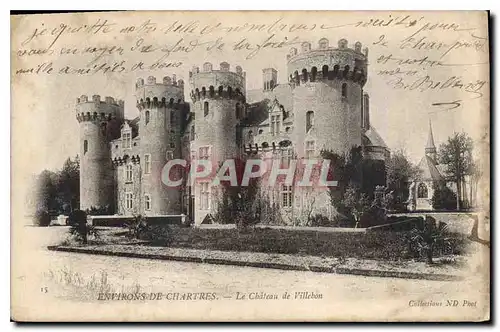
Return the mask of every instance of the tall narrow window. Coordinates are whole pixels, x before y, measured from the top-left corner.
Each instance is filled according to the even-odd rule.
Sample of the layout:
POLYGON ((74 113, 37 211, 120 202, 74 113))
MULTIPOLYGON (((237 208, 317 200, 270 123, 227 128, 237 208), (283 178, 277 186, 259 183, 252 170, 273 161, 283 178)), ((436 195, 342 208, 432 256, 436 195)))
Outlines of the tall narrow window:
POLYGON ((280 133, 280 116, 278 115, 275 115, 271 116, 271 133, 272 135, 276 135, 280 133))
POLYGON ((125 148, 131 148, 131 132, 129 131, 122 133, 122 147, 125 148))
POLYGON ((209 105, 208 101, 205 101, 204 104, 204 116, 207 116, 209 113, 209 105))
POLYGON ((195 127, 193 124, 191 127, 190 136, 190 140, 194 140, 195 138, 195 127))
POLYGON ((125 181, 128 182, 132 182, 133 180, 133 169, 132 165, 128 164, 127 163, 125 170, 125 181))
POLYGON ((201 210, 206 210, 210 209, 210 200, 209 183, 207 182, 203 182, 201 183, 200 184, 200 206, 201 210))
POLYGON ((210 150, 211 149, 207 146, 203 147, 200 147, 199 150, 199 159, 209 159, 210 150))
POLYGON ((151 155, 149 154, 145 154, 144 157, 144 172, 145 174, 149 174, 151 171, 151 155))
POLYGON ((308 111, 306 114, 306 134, 311 129, 314 124, 314 112, 312 111, 308 111))
POLYGON ((174 130, 171 130, 170 133, 170 148, 175 148, 175 137, 176 139, 175 135, 176 135, 174 130))
POLYGON ((129 210, 133 209, 133 193, 129 192, 128 191, 125 195, 126 205, 126 209, 129 210))
POLYGON ((145 112, 145 124, 147 125, 150 121, 150 112, 149 110, 145 112))
POLYGON ((282 185, 281 196, 281 203, 282 207, 288 208, 292 207, 293 201, 293 197, 292 186, 284 185, 282 185))
POLYGON ((343 98, 347 98, 347 85, 348 84, 344 83, 342 85, 342 96, 343 98))
POLYGON ((253 143, 253 131, 249 131, 247 135, 248 135, 247 138, 247 142, 249 143, 253 143))
POLYGON ((88 151, 88 141, 86 140, 84 140, 83 147, 84 152, 82 153, 86 154, 88 151))
POLYGON ((288 168, 290 164, 290 160, 292 159, 293 153, 292 149, 290 147, 286 147, 281 150, 281 165, 286 168, 288 168))
POLYGON ((147 211, 151 210, 151 196, 149 194, 145 194, 144 198, 145 206, 145 210, 147 211))
POLYGON ((306 141, 305 154, 306 158, 311 158, 315 156, 315 141, 306 141))
POLYGON ((426 184, 422 183, 421 182, 418 186, 417 191, 417 197, 420 198, 428 198, 428 190, 426 184))
POLYGON ((240 119, 240 105, 238 102, 235 107, 235 113, 236 119, 240 119))

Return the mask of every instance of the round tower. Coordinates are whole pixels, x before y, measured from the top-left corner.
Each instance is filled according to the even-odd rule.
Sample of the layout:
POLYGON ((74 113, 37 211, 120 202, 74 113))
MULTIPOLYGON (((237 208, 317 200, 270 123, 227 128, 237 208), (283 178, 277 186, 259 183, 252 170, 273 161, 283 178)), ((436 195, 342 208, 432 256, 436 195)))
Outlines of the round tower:
POLYGON ((139 128, 140 142, 141 176, 142 200, 149 202, 144 214, 153 215, 181 214, 180 193, 179 188, 170 188, 164 185, 161 178, 163 168, 169 159, 180 158, 180 127, 181 115, 184 105, 184 80, 177 81, 175 75, 172 77, 165 76, 159 84, 154 76, 149 76, 146 80, 138 79, 136 85, 136 92, 137 106, 140 112, 139 128))
POLYGON ((198 157, 206 157, 206 147, 213 163, 223 162, 227 158, 236 158, 239 151, 238 138, 236 128, 243 113, 245 98, 245 74, 240 66, 236 66, 235 72, 230 71, 230 64, 222 62, 219 70, 214 70, 211 63, 204 63, 202 72, 196 67, 190 72, 191 96, 193 103, 193 111, 195 115, 195 130, 196 134, 193 146, 198 157), (204 148, 200 156, 200 148, 204 148))
POLYGON ((124 109, 124 105, 122 101, 117 102, 111 97, 107 97, 102 101, 100 95, 94 95, 90 100, 85 94, 76 100, 76 117, 80 125, 80 209, 84 210, 92 208, 98 208, 108 206, 112 208, 114 200, 114 184, 112 166, 110 152, 109 141, 114 138, 113 123, 118 122, 123 118, 124 109))
MULTIPOLYGON (((237 132, 239 121, 243 116, 245 100, 245 74, 240 66, 236 66, 235 71, 230 71, 230 65, 223 61, 218 70, 214 70, 211 63, 205 63, 201 72, 197 66, 190 72, 191 96, 193 103, 192 111, 195 115, 195 136, 191 144, 191 155, 198 159, 209 159, 214 167, 216 167, 227 159, 231 159, 239 157, 240 136, 237 132)), ((217 189, 211 187, 210 182, 195 182, 192 193, 195 197, 194 212, 194 224, 201 224, 216 205, 212 200, 217 189)))
POLYGON ((366 81, 368 48, 362 52, 362 43, 356 42, 353 48, 349 48, 347 40, 341 39, 333 48, 329 44, 329 40, 323 37, 313 49, 309 42, 304 42, 298 50, 293 47, 287 57, 288 63, 288 76, 293 88, 293 105, 295 125, 294 133, 297 144, 297 152, 300 157, 311 155, 307 152, 314 149, 316 156, 321 149, 331 150, 338 153, 348 152, 353 146, 360 146, 362 135, 362 117, 363 87, 366 81))

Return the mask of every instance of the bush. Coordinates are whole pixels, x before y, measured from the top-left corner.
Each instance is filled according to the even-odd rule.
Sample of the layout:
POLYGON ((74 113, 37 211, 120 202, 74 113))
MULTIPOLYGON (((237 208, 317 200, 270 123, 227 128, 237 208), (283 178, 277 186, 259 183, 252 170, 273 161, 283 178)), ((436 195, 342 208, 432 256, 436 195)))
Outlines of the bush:
POLYGON ((87 216, 85 211, 79 210, 75 210, 69 215, 68 219, 71 226, 69 232, 77 241, 83 244, 88 244, 88 237, 91 236, 95 238, 99 238, 99 234, 96 228, 92 225, 87 224, 87 216))
POLYGON ((37 210, 35 214, 34 220, 34 224, 35 226, 46 227, 50 225, 51 219, 49 212, 46 210, 37 210))
POLYGON ((221 186, 221 195, 219 200, 216 204, 216 207, 212 217, 216 224, 236 224, 237 228, 244 229, 255 225, 260 222, 260 213, 261 211, 259 202, 264 198, 258 196, 259 188, 258 181, 251 181, 248 186, 244 187, 239 186, 235 187, 231 186, 221 186))
MULTIPOLYGON (((165 246, 171 243, 172 238, 170 225, 164 224, 155 224, 147 221, 146 217, 142 215, 134 215, 132 220, 124 225, 128 230, 127 237, 130 239, 142 240, 149 241, 151 245, 165 246)), ((182 225, 181 225, 181 227, 187 227, 182 225)))
POLYGON ((436 251, 439 251, 443 254, 451 254, 454 250, 452 240, 448 231, 448 229, 445 223, 437 223, 435 219, 431 217, 427 217, 421 227, 416 227, 406 235, 405 241, 407 246, 407 254, 411 257, 425 258, 429 264, 432 264, 436 251))
POLYGON ((158 246, 167 246, 172 243, 173 238, 172 235, 172 229, 170 225, 152 225, 147 227, 139 234, 138 239, 142 240, 149 241, 151 245, 158 246))
POLYGON ((113 212, 110 206, 108 205, 105 206, 97 207, 92 206, 91 208, 86 210, 86 213, 89 215, 93 215, 97 216, 102 215, 112 215, 113 213, 113 212))
POLYGON ((452 190, 445 186, 440 186, 435 189, 432 199, 433 208, 435 209, 454 210, 456 207, 456 194, 452 190))
POLYGON ((87 215, 85 211, 81 210, 73 210, 69 215, 67 220, 69 225, 84 223, 86 223, 87 219, 87 215))
POLYGON ((141 235, 149 229, 149 226, 147 222, 145 217, 141 215, 134 215, 132 220, 124 225, 128 230, 128 236, 129 238, 140 239, 141 235))
POLYGON ((336 226, 335 222, 330 220, 329 218, 323 215, 319 214, 315 215, 310 218, 310 225, 313 227, 332 227, 336 226))

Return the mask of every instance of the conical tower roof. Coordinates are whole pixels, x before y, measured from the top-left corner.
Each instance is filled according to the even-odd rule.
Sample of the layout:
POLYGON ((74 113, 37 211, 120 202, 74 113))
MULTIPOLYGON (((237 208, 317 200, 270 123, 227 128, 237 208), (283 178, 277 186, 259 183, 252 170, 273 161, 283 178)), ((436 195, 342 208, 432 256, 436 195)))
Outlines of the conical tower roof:
POLYGON ((431 121, 429 118, 429 127, 428 138, 427 143, 425 148, 426 152, 435 152, 436 150, 435 144, 434 141, 432 128, 431 121))

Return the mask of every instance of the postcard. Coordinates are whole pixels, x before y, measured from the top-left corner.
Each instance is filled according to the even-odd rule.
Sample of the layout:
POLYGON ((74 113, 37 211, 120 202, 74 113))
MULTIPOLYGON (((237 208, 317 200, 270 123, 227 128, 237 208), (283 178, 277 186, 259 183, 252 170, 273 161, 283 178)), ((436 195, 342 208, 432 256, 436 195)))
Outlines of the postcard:
POLYGON ((325 11, 133 11, 11 15, 11 318, 17 322, 482 322, 490 320, 490 114, 489 13, 485 11, 357 11, 347 12, 325 11))

